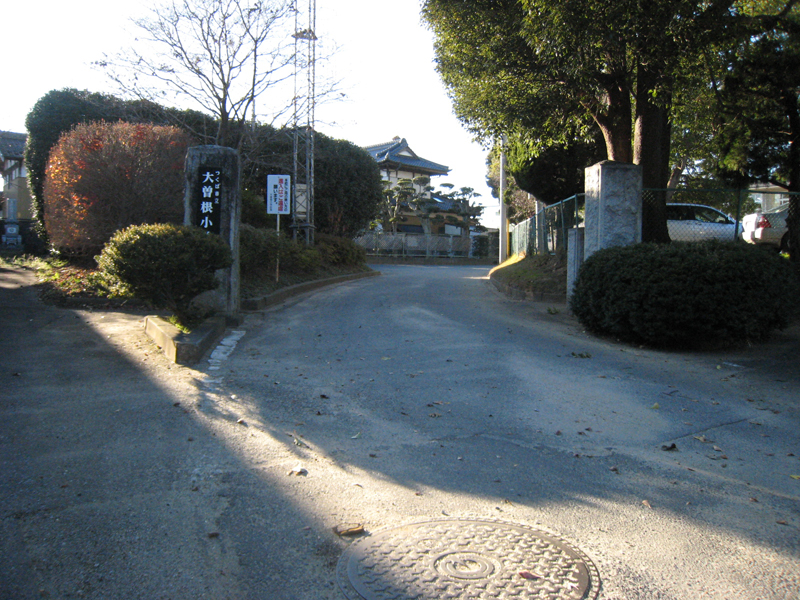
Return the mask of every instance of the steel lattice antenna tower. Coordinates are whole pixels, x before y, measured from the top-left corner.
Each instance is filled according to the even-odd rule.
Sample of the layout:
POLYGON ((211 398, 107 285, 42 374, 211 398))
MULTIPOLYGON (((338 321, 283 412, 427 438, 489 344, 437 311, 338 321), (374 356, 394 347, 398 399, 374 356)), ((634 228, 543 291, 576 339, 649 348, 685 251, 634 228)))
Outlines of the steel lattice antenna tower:
POLYGON ((292 181, 294 202, 292 216, 292 229, 295 240, 300 235, 304 237, 307 244, 313 244, 314 234, 314 160, 315 138, 315 113, 316 25, 316 0, 308 0, 307 20, 303 24, 297 0, 295 0, 293 9, 295 16, 294 51, 293 143, 293 177, 292 181), (305 92, 301 98, 298 92, 298 82, 304 68, 306 72, 305 92))

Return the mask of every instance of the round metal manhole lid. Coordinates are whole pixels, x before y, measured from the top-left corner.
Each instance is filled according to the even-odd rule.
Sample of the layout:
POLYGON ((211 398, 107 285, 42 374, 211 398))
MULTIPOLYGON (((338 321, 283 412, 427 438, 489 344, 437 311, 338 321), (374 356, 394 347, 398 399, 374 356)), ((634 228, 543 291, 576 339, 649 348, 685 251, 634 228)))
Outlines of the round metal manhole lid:
POLYGON ((466 599, 474 600, 503 598, 569 600, 595 600, 599 592, 599 575, 595 566, 584 554, 557 537, 523 526, 497 521, 459 519, 455 520, 433 520, 380 530, 355 542, 344 552, 337 566, 337 578, 340 587, 349 600, 421 600, 466 599))

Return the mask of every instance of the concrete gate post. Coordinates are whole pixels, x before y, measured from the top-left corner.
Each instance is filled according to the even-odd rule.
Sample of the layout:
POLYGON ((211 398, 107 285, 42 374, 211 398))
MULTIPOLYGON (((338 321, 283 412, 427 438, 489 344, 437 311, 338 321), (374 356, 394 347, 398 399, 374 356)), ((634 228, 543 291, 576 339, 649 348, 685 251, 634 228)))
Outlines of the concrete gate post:
POLYGON ((576 231, 569 240, 567 293, 571 296, 580 265, 596 251, 609 247, 630 245, 641 242, 642 218, 642 181, 641 168, 637 165, 612 161, 604 161, 585 168, 585 216, 583 237, 576 231))
POLYGON ((225 313, 226 320, 233 325, 240 321, 240 282, 239 227, 241 215, 240 176, 239 154, 235 149, 215 145, 194 146, 188 149, 185 166, 184 224, 197 226, 212 234, 220 235, 230 248, 232 257, 232 266, 217 273, 223 285, 225 313))
POLYGON ((584 260, 598 250, 610 247, 630 245, 641 242, 642 216, 642 180, 641 169, 638 165, 609 161, 604 161, 585 168, 585 245, 584 260))

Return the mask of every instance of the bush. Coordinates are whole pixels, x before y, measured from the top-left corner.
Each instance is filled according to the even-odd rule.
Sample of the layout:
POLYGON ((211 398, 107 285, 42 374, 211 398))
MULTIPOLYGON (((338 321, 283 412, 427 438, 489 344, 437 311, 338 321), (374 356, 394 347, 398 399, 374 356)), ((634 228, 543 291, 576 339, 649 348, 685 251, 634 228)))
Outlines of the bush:
POLYGON ((131 123, 149 123, 166 125, 180 123, 185 131, 217 131, 213 119, 194 110, 181 110, 164 107, 146 100, 122 100, 109 95, 71 89, 51 90, 38 100, 26 117, 25 127, 29 133, 25 151, 25 159, 36 222, 35 232, 43 242, 47 243, 45 230, 43 189, 47 164, 51 150, 63 135, 80 123, 104 120, 110 122, 123 121, 131 123))
POLYGON ((258 228, 243 224, 240 228, 240 264, 243 279, 253 280, 268 279, 274 277, 276 269, 276 258, 280 257, 280 272, 301 275, 315 272, 326 267, 351 267, 364 266, 366 259, 366 252, 351 240, 336 237, 317 232, 315 236, 316 246, 310 247, 303 242, 297 242, 282 234, 278 234, 273 230, 258 228))
POLYGON ((304 243, 299 243, 273 230, 257 228, 243 223, 240 227, 240 265, 242 276, 255 279, 274 274, 276 265, 276 258, 280 259, 280 271, 303 273, 311 273, 318 269, 321 265, 320 253, 313 247, 309 247, 304 243))
POLYGON ((732 342, 765 339, 773 330, 785 328, 797 314, 800 286, 788 262, 775 254, 744 244, 710 242, 666 245, 646 244, 606 249, 593 254, 581 267, 570 302, 572 311, 584 326, 597 333, 613 335, 625 340, 660 346, 696 346, 707 343, 732 342))
POLYGON ((98 268, 97 282, 113 296, 134 297, 144 300, 155 307, 163 307, 171 309, 182 323, 188 324, 201 315, 192 315, 189 309, 190 301, 200 293, 217 288, 218 283, 214 271, 231 266, 231 252, 219 236, 209 234, 198 228, 168 224, 132 226, 118 232, 111 238, 97 258, 98 268))
POLYGON ((184 160, 190 141, 189 136, 178 128, 138 124, 97 122, 79 125, 63 135, 50 154, 44 182, 45 221, 51 244, 59 251, 75 255, 90 256, 97 253, 115 232, 132 224, 173 222, 180 223, 183 219, 184 160))
POLYGON ((316 246, 321 256, 322 261, 327 264, 333 266, 359 266, 365 264, 366 260, 366 253, 365 249, 357 244, 352 240, 346 238, 338 237, 321 233, 316 233, 315 238, 316 246))

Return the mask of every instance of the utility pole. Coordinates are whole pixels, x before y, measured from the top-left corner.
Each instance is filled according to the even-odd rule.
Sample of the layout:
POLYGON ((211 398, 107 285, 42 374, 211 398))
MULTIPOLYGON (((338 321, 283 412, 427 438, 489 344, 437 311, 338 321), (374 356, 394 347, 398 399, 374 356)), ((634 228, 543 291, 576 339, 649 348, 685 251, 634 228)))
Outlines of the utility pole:
POLYGON ((500 219, 499 242, 499 263, 502 264, 508 257, 508 233, 507 208, 504 199, 506 188, 506 152, 507 136, 502 133, 501 140, 500 171, 499 193, 500 199, 500 219))

